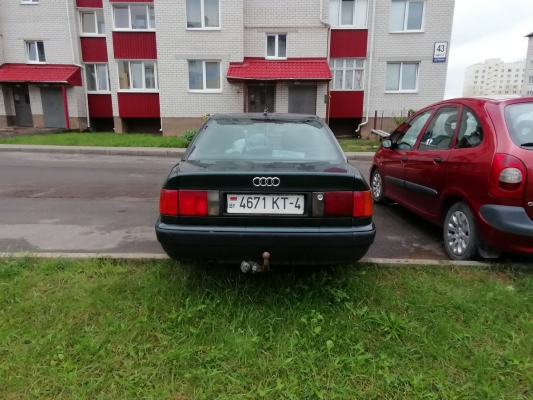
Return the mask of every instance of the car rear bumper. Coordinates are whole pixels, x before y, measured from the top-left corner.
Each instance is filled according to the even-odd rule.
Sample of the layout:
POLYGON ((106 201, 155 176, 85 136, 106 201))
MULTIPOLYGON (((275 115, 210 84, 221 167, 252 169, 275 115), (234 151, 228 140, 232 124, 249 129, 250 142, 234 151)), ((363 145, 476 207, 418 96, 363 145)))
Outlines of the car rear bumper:
POLYGON ((172 257, 179 260, 211 260, 221 263, 239 263, 244 260, 249 260, 261 262, 263 252, 270 252, 272 264, 307 265, 328 265, 352 263, 361 259, 367 252, 374 240, 376 232, 374 224, 362 227, 330 228, 304 228, 236 227, 190 226, 170 225, 159 222, 156 225, 156 235, 164 250, 172 257))
POLYGON ((482 229, 483 236, 486 242, 491 246, 502 251, 529 254, 533 254, 533 221, 528 215, 523 207, 517 207, 497 205, 483 205, 480 209, 480 214, 485 225, 482 229))

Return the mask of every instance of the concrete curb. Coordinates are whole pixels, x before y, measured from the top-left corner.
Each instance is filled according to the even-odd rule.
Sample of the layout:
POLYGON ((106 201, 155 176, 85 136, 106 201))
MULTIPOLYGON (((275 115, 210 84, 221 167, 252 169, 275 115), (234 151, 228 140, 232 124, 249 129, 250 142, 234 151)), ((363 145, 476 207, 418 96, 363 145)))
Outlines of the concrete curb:
MULTIPOLYGON (((181 148, 167 148, 145 147, 107 147, 85 146, 56 146, 34 145, 12 145, 0 144, 0 152, 25 152, 38 153, 61 154, 75 154, 98 155, 108 155, 113 156, 117 155, 134 156, 143 156, 170 157, 181 158, 187 149, 181 148)), ((346 155, 347 159, 353 161, 372 161, 374 153, 356 152, 348 152, 346 155)))
MULTIPOLYGON (((25 258, 52 259, 56 258, 82 260, 87 259, 110 259, 119 260, 142 261, 169 260, 168 256, 164 254, 142 253, 111 253, 107 254, 103 253, 42 253, 20 252, 14 252, 12 253, 0 253, 0 259, 14 259, 25 258)), ((451 266, 474 267, 489 267, 499 265, 498 263, 491 263, 468 261, 462 262, 458 261, 444 260, 403 259, 393 259, 365 257, 359 262, 370 264, 393 267, 426 266, 447 267, 451 266)), ((526 264, 512 264, 512 266, 521 267, 526 267, 526 264)))

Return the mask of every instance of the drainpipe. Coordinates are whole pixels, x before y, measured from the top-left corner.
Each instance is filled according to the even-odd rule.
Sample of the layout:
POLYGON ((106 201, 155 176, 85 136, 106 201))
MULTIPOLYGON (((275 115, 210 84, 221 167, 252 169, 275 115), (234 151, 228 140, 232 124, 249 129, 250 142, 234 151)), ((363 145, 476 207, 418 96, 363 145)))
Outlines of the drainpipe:
POLYGON ((79 67, 82 71, 83 76, 82 77, 82 84, 84 88, 84 92, 86 104, 86 112, 87 118, 86 116, 87 129, 91 128, 90 127, 89 109, 88 100, 88 95, 86 81, 86 73, 84 65, 80 65, 76 60, 74 48, 73 38, 70 15, 69 0, 65 0, 65 2, 67 17, 69 35, 71 52, 72 62, 74 65, 79 67))
MULTIPOLYGON (((327 27, 328 31, 327 48, 327 60, 329 66, 330 58, 331 35, 331 26, 328 22, 323 19, 323 14, 324 0, 320 0, 320 22, 327 27)), ((326 113, 326 121, 329 125, 330 103, 330 91, 329 87, 330 83, 328 82, 327 94, 326 113)))
POLYGON ((68 106, 67 95, 65 85, 62 85, 62 91, 64 107, 65 118, 66 120, 66 129, 69 130, 70 130, 69 114, 68 110, 68 106))
POLYGON ((372 23, 371 30, 372 28, 370 47, 369 65, 368 80, 368 93, 365 93, 366 102, 367 102, 366 110, 366 114, 365 121, 361 123, 358 127, 355 132, 358 133, 360 132, 361 128, 369 122, 369 117, 370 109, 369 111, 372 77, 373 58, 374 48, 375 25, 376 9, 377 0, 373 0, 372 23))

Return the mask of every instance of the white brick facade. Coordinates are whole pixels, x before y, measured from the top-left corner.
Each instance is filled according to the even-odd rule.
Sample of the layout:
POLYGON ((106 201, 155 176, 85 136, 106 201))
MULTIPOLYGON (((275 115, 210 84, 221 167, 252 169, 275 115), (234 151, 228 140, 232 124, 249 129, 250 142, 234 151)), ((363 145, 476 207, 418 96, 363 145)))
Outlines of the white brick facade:
POLYGON ((529 40, 528 48, 527 53, 527 58, 525 64, 525 71, 524 82, 522 92, 523 95, 533 96, 533 34, 532 32, 531 34, 527 36, 529 40))
MULTIPOLYGON (((390 20, 391 0, 376 0, 375 26, 371 27, 373 3, 369 0, 369 54, 372 32, 374 28, 374 55, 371 87, 369 91, 368 62, 365 87, 366 96, 370 95, 370 101, 369 110, 372 115, 374 111, 383 112, 385 116, 397 115, 402 110, 419 109, 443 99, 444 95, 448 63, 433 63, 434 46, 436 42, 450 42, 454 12, 455 0, 426 0, 423 27, 423 32, 418 33, 390 33, 390 20), (417 93, 385 93, 387 62, 420 62, 417 93)), ((365 99, 365 113, 367 102, 365 99)))

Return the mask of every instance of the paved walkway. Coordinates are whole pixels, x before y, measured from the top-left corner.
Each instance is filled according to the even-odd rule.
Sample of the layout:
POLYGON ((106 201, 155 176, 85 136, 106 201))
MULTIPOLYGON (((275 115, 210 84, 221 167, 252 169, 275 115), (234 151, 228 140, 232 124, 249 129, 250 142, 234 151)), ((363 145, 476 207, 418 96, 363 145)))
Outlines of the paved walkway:
MULTIPOLYGON (((39 145, 12 145, 0 144, 0 152, 26 152, 45 153, 70 154, 114 155, 145 156, 174 157, 180 157, 185 153, 186 149, 180 148, 167 148, 145 147, 107 147, 85 146, 61 146, 39 145)), ((374 153, 360 152, 349 152, 345 154, 349 160, 368 161, 372 160, 374 153)))

